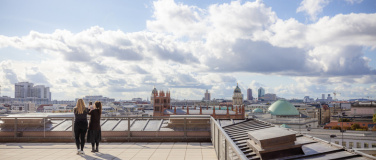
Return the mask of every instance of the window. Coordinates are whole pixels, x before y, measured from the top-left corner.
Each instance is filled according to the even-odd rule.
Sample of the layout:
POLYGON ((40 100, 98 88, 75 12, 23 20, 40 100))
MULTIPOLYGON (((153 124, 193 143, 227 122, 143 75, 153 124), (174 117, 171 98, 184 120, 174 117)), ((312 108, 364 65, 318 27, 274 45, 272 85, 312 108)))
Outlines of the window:
POLYGON ((346 146, 346 142, 343 141, 342 144, 342 146, 346 146))
POLYGON ((339 141, 335 141, 335 144, 339 144, 339 141))
POLYGON ((376 143, 372 143, 372 147, 370 148, 376 148, 376 143))
POLYGON ((361 143, 360 142, 356 142, 357 146, 356 148, 361 148, 361 143))
POLYGON ((368 143, 364 143, 364 148, 369 148, 369 144, 368 143))
POLYGON ((353 147, 353 142, 349 142, 349 149, 352 149, 353 147))

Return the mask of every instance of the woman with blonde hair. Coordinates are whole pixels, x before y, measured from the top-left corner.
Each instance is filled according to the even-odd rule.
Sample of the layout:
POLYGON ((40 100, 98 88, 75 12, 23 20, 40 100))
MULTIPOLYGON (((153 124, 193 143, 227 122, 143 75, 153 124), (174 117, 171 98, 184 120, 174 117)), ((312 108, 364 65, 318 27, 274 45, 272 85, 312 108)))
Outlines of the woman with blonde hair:
POLYGON ((102 106, 101 102, 97 101, 96 101, 94 105, 94 109, 90 110, 91 111, 87 114, 91 115, 90 118, 89 128, 88 132, 87 141, 91 143, 92 145, 92 151, 90 152, 99 152, 98 145, 99 147, 99 143, 101 140, 101 130, 100 121, 102 110, 102 106), (94 144, 96 144, 96 149, 94 148, 94 144))
POLYGON ((75 140, 77 149, 77 154, 85 154, 83 150, 85 143, 85 137, 87 130, 88 126, 87 115, 89 111, 88 110, 85 106, 83 99, 78 99, 76 106, 75 106, 73 111, 75 116, 74 129, 75 140))

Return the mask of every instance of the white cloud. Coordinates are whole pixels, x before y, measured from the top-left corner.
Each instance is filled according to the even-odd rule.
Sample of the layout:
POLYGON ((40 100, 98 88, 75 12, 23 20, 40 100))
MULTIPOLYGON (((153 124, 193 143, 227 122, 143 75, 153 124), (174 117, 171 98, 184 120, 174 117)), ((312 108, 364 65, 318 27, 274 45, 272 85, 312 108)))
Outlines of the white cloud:
POLYGON ((344 0, 347 2, 351 4, 360 3, 364 0, 344 0))
POLYGON ((182 4, 177 4, 172 0, 161 0, 153 2, 154 8, 154 12, 153 16, 156 20, 149 20, 145 23, 147 23, 147 28, 152 31, 173 33, 174 35, 181 36, 188 36, 192 38, 199 37, 207 31, 208 31, 206 27, 205 21, 203 21, 202 17, 205 13, 205 11, 195 6, 190 6, 182 4))
POLYGON ((322 12, 323 8, 329 3, 329 0, 303 0, 300 4, 296 11, 297 13, 300 12, 304 12, 309 15, 311 20, 314 21, 317 19, 317 15, 322 12))
MULTIPOLYGON (((162 89, 172 88, 179 92, 186 89, 192 92, 187 95, 200 99, 205 89, 211 89, 214 97, 230 97, 238 79, 231 73, 238 72, 254 74, 295 76, 297 84, 270 86, 260 81, 252 81, 250 86, 259 88, 263 84, 268 91, 291 96, 295 94, 314 93, 332 89, 326 88, 326 84, 354 83, 365 84, 375 83, 375 69, 369 66, 370 58, 364 56, 363 48, 368 46, 372 50, 376 49, 376 14, 341 14, 331 17, 323 17, 311 24, 304 24, 292 18, 285 20, 279 19, 274 11, 260 1, 252 2, 244 2, 236 1, 229 3, 215 4, 205 8, 177 3, 171 0, 155 1, 153 18, 147 21, 147 30, 143 31, 126 33, 120 30, 106 30, 97 26, 92 27, 77 33, 73 33, 67 30, 57 30, 52 33, 40 33, 32 30, 28 35, 20 37, 11 37, 0 35, 0 48, 10 47, 28 51, 33 50, 48 55, 49 59, 38 62, 31 62, 15 61, 11 63, 3 61, 0 74, 9 86, 17 80, 26 80, 53 85, 52 91, 59 95, 66 93, 72 98, 83 95, 99 93, 115 97, 124 96, 132 96, 132 92, 138 95, 148 96, 153 84, 162 89), (320 87, 321 82, 325 87, 320 87)), ((300 10, 308 13, 317 16, 328 1, 321 1, 314 5, 309 11, 303 8, 311 1, 303 1, 300 10)), ((244 82, 238 82, 242 87, 249 86, 244 82)))

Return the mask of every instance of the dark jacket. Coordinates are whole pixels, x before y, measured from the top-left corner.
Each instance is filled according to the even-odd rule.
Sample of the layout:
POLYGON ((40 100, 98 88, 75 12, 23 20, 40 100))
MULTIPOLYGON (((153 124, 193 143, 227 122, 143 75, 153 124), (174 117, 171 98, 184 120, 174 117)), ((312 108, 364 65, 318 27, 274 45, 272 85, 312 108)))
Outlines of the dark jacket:
POLYGON ((100 110, 98 109, 93 109, 95 110, 91 110, 89 113, 90 116, 91 114, 89 126, 89 130, 101 130, 100 121, 100 110))
POLYGON ((76 109, 74 109, 75 121, 74 123, 76 128, 77 127, 83 129, 87 129, 88 124, 87 119, 87 115, 89 112, 89 111, 86 107, 83 113, 84 114, 79 114, 75 112, 76 109))

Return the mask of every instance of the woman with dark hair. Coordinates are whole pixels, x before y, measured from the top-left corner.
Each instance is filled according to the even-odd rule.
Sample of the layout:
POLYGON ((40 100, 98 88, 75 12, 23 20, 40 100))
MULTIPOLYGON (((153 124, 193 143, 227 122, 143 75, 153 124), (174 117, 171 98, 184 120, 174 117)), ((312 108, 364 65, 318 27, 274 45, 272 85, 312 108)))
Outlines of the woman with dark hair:
POLYGON ((99 152, 98 145, 99 147, 99 143, 101 140, 101 131, 100 120, 102 112, 102 106, 101 102, 97 101, 96 101, 94 105, 94 109, 90 110, 91 111, 87 114, 91 115, 90 119, 89 128, 87 139, 87 141, 91 143, 92 145, 92 151, 90 152, 99 152), (96 144, 96 149, 94 149, 94 144, 96 144))
POLYGON ((75 121, 74 122, 74 131, 75 139, 77 150, 77 154, 85 154, 83 150, 85 143, 85 136, 87 131, 88 125, 87 119, 87 115, 89 111, 85 106, 83 99, 78 99, 76 106, 74 108, 75 121))

